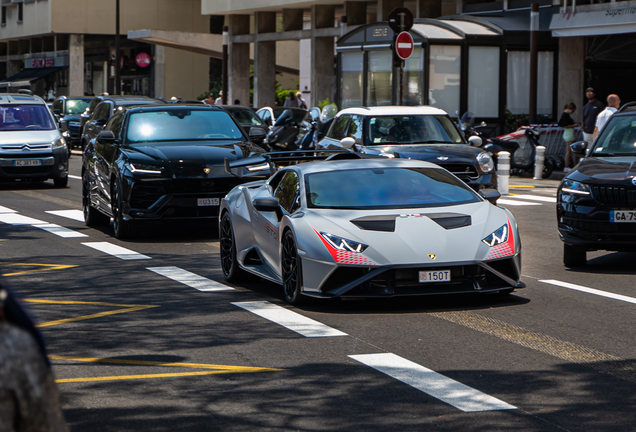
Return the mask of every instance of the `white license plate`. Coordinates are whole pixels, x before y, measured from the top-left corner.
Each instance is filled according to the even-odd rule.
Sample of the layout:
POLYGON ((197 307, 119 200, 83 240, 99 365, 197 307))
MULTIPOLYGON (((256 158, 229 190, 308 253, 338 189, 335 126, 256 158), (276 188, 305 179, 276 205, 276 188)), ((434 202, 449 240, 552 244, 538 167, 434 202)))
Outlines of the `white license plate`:
POLYGON ((198 199, 197 201, 197 205, 200 206, 218 206, 219 204, 219 198, 206 198, 202 199, 198 199))
POLYGON ((419 271, 419 282, 422 283, 445 282, 451 282, 451 274, 450 270, 438 270, 434 271, 419 271))
POLYGON ((636 210, 630 210, 626 211, 610 211, 610 222, 621 223, 636 223, 636 210))
POLYGON ((42 164, 41 160, 14 160, 14 166, 41 166, 42 164))

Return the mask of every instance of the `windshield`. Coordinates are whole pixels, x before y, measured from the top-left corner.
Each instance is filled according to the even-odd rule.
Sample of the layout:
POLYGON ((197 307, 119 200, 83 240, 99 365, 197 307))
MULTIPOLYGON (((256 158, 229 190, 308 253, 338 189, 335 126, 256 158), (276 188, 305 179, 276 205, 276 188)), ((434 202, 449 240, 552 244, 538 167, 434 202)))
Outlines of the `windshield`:
POLYGON ((5 105, 0 106, 0 131, 13 131, 36 130, 53 130, 55 127, 51 119, 49 109, 44 105, 23 105, 11 104, 10 106, 5 105))
POLYGON ((593 156, 632 156, 636 155, 636 117, 632 116, 617 116, 615 115, 610 118, 608 123, 603 129, 601 134, 597 140, 594 148, 592 152, 593 156))
POLYGON ((368 124, 368 145, 395 144, 423 144, 427 143, 458 144, 463 144, 463 140, 460 134, 448 116, 440 115, 409 115, 405 116, 393 116, 371 117, 368 124))
POLYGON ((243 126, 262 126, 264 125, 262 121, 252 110, 246 109, 227 109, 230 113, 239 124, 243 126))
POLYGON ((90 104, 90 100, 76 99, 67 99, 66 104, 66 114, 79 114, 83 113, 90 104))
POLYGON ((370 168, 316 173, 305 176, 308 207, 340 209, 387 209, 433 207, 479 202, 480 200, 471 189, 459 180, 441 169, 429 168, 370 168))
POLYGON ((286 111, 290 111, 293 115, 291 122, 295 124, 300 124, 305 118, 308 114, 308 111, 301 109, 278 108, 273 109, 275 119, 277 119, 286 111))
POLYGON ((131 114, 127 130, 126 142, 132 144, 150 141, 154 142, 163 141, 225 140, 244 140, 242 132, 225 111, 185 109, 173 109, 162 111, 141 112, 131 114))

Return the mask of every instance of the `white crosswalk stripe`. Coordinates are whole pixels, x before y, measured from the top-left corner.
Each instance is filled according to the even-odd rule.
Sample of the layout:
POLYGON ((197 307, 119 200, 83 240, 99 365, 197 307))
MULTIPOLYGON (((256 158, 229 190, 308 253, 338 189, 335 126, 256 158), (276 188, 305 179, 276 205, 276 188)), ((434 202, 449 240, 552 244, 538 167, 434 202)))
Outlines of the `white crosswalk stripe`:
POLYGON ((513 200, 501 198, 497 200, 497 204, 499 205, 520 206, 538 206, 542 205, 541 203, 524 201, 517 200, 513 200))
POLYGON ((88 236, 82 233, 54 224, 48 224, 44 223, 46 224, 42 224, 32 225, 35 227, 41 229, 59 236, 65 238, 88 237, 88 236))
POLYGON ((543 202, 556 203, 556 199, 555 197, 551 197, 538 195, 511 195, 507 197, 509 198, 523 200, 539 201, 543 202))
POLYGON ((393 378, 409 385, 464 412, 472 412, 516 409, 516 407, 449 378, 413 362, 391 353, 380 353, 378 354, 348 355, 351 358, 373 368, 393 378))
POLYGON ((92 242, 90 243, 83 243, 81 244, 105 253, 124 260, 134 260, 151 259, 151 257, 144 255, 122 247, 106 242, 92 242))
POLYGON ((55 211, 46 211, 46 213, 52 214, 54 215, 63 217, 82 222, 84 222, 84 216, 82 211, 80 210, 57 210, 55 211))
POLYGON ((11 225, 29 225, 46 224, 47 222, 21 215, 16 212, 11 213, 0 213, 0 222, 11 225))
POLYGON ((322 337, 347 336, 347 334, 292 311, 265 301, 255 301, 251 302, 236 302, 232 304, 291 330, 306 337, 322 337))
POLYGON ((11 209, 6 207, 0 206, 0 213, 17 213, 17 211, 11 209))
POLYGON ((233 288, 182 269, 177 267, 156 267, 147 269, 163 276, 201 291, 208 292, 219 291, 234 290, 233 288))

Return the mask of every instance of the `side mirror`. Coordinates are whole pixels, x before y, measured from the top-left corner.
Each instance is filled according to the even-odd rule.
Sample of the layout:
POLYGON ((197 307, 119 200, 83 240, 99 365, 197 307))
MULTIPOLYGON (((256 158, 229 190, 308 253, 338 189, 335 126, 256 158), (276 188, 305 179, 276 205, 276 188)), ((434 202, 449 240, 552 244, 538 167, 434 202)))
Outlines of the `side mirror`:
POLYGON ((587 148, 587 142, 583 141, 579 141, 570 145, 570 149, 571 148, 573 153, 578 156, 585 157, 587 148))
POLYGON ((108 144, 112 144, 117 142, 117 140, 115 136, 112 131, 108 130, 100 132, 97 136, 96 141, 99 143, 108 144))
POLYGON ((258 198, 253 201, 253 206, 257 211, 262 212, 275 212, 279 221, 283 215, 282 210, 278 201, 276 198, 258 198))
POLYGON ((249 132, 249 137, 250 141, 255 142, 253 143, 260 144, 264 140, 266 136, 266 132, 260 128, 252 127, 249 132))
POLYGON ((489 202, 494 205, 496 205, 497 201, 501 196, 501 195, 498 190, 494 189, 483 189, 481 190, 477 193, 489 202))
POLYGON ((468 138, 468 141, 471 146, 479 147, 483 144, 483 140, 479 136, 473 135, 468 138))
POLYGON ((53 111, 55 115, 59 115, 61 114, 61 110, 57 109, 54 109, 53 111))
POLYGON ((65 121, 60 121, 59 126, 60 133, 61 132, 67 132, 68 130, 68 123, 65 121))
POLYGON ((340 142, 341 146, 346 149, 352 149, 355 144, 355 139, 351 137, 346 137, 340 140, 340 142))
POLYGON ((104 126, 106 124, 107 120, 105 119, 99 119, 95 121, 95 124, 98 126, 104 126))

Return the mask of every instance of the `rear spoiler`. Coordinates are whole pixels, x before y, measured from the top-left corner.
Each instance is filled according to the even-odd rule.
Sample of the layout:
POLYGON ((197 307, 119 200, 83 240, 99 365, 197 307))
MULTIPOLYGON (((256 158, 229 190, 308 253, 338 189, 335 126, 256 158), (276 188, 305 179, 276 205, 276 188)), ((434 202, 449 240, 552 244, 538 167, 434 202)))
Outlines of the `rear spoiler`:
POLYGON ((226 157, 224 161, 225 167, 225 171, 229 174, 239 177, 253 177, 262 176, 265 171, 267 171, 267 176, 271 176, 281 166, 310 161, 345 159, 360 159, 359 155, 347 149, 341 149, 337 150, 303 150, 270 152, 258 154, 247 158, 229 161, 226 157))

